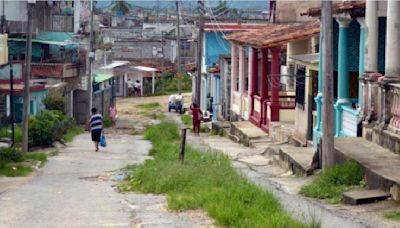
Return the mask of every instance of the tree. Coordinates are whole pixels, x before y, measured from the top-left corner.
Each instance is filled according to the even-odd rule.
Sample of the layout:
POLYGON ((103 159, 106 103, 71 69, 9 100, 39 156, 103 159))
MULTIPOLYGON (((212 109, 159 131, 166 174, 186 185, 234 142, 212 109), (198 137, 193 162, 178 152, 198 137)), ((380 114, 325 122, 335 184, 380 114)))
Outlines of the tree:
POLYGON ((117 12, 121 12, 125 15, 129 13, 132 8, 132 5, 126 1, 121 1, 115 0, 111 2, 110 9, 113 13, 117 12))

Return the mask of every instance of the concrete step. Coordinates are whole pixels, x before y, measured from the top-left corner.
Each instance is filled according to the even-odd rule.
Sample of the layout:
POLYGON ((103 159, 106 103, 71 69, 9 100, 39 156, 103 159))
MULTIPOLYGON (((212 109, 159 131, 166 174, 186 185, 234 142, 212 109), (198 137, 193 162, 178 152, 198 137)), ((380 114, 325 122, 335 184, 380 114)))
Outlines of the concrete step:
POLYGON ((314 153, 313 149, 309 147, 297 147, 286 144, 282 145, 278 145, 270 146, 264 153, 274 157, 275 163, 285 169, 290 170, 295 174, 305 175, 309 173, 310 167, 314 153))
POLYGON ((249 147, 254 148, 267 148, 272 142, 273 144, 273 140, 269 137, 262 137, 258 138, 249 140, 249 147))
POLYGON ((340 162, 346 159, 352 159, 362 166, 368 188, 373 189, 380 189, 386 192, 391 192, 393 200, 400 200, 400 178, 399 174, 400 166, 400 156, 376 144, 361 138, 343 137, 345 138, 335 138, 335 146, 337 161, 340 162))
POLYGON ((384 200, 390 197, 392 195, 389 193, 381 190, 375 189, 371 189, 373 190, 355 190, 343 193, 343 197, 344 201, 346 204, 355 205, 371 203, 384 200))

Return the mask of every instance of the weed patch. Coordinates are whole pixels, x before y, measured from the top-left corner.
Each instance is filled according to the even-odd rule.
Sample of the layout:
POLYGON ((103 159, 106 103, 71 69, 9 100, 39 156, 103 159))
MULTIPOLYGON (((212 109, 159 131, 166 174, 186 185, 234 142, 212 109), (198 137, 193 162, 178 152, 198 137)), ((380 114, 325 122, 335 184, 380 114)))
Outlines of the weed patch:
POLYGON ((154 103, 149 103, 139 104, 135 106, 141 111, 138 111, 138 114, 142 116, 154 119, 163 119, 164 117, 164 115, 161 110, 161 105, 157 102, 152 102, 154 103))
POLYGON ((144 136, 154 144, 150 153, 154 156, 154 160, 148 160, 142 165, 131 167, 131 172, 126 179, 120 186, 121 191, 138 191, 146 193, 167 194, 169 207, 174 210, 181 210, 202 208, 214 219, 218 225, 233 227, 305 227, 306 225, 294 220, 284 210, 272 193, 263 190, 236 173, 230 162, 229 158, 219 153, 206 153, 187 147, 185 160, 183 164, 178 162, 179 138, 178 128, 175 124, 164 121, 160 124, 148 127, 144 136))
POLYGON ((40 163, 40 167, 43 167, 47 161, 47 155, 45 153, 41 152, 29 152, 24 155, 24 160, 27 161, 33 161, 31 162, 39 161, 40 163))
POLYGON ((20 150, 16 148, 0 148, 0 176, 14 177, 21 176, 26 176, 33 171, 32 167, 36 162, 40 161, 40 167, 43 167, 47 160, 47 154, 39 152, 31 153, 24 153, 20 150))
POLYGON ((181 119, 184 124, 188 126, 192 126, 192 116, 185 114, 186 115, 181 115, 181 119))
POLYGON ((342 193, 348 190, 352 187, 361 185, 363 178, 362 170, 360 166, 355 162, 350 160, 341 165, 336 165, 332 167, 328 168, 324 171, 310 184, 302 187, 300 193, 308 197, 316 198, 321 199, 327 199, 331 203, 340 203, 342 200, 342 193))
POLYGON ((400 211, 392 211, 390 212, 386 212, 384 215, 385 218, 393 220, 400 221, 400 211))
POLYGON ((78 134, 83 134, 85 129, 80 126, 73 126, 72 128, 68 130, 66 134, 64 136, 64 140, 67 142, 72 142, 75 136, 80 135, 78 134))

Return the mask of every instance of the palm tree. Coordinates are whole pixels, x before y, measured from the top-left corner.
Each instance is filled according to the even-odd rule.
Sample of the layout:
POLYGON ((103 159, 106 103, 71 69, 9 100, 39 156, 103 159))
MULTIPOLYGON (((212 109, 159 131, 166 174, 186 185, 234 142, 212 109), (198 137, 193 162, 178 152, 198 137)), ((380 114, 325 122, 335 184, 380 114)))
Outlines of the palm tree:
POLYGON ((113 0, 110 6, 110 10, 114 13, 117 12, 121 12, 125 15, 129 13, 132 8, 132 5, 126 1, 123 1, 113 0))

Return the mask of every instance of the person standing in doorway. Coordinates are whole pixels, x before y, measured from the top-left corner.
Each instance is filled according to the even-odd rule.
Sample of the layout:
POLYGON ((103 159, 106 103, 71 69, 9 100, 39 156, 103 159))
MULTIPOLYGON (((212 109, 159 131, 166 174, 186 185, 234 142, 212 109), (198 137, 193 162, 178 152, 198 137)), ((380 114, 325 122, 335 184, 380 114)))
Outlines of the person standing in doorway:
POLYGON ((91 138, 95 145, 95 152, 98 152, 99 148, 99 144, 103 128, 103 118, 101 114, 97 113, 97 109, 96 108, 92 108, 91 110, 92 114, 90 121, 91 133, 91 138))
POLYGON ((202 112, 201 110, 196 103, 192 103, 191 107, 190 105, 190 109, 192 112, 192 117, 193 129, 195 136, 199 136, 200 130, 200 125, 202 118, 202 112))

